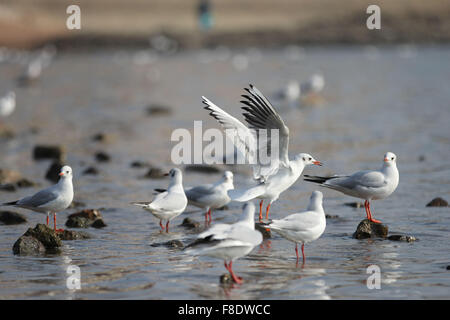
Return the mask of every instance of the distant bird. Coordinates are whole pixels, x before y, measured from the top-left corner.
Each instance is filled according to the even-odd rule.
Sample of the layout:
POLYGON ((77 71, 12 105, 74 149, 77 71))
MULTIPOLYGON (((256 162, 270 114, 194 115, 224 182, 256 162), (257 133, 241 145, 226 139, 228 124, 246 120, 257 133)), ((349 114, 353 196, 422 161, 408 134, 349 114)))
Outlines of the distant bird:
POLYGON ((185 192, 188 199, 188 203, 198 207, 206 209, 205 218, 205 222, 211 222, 211 210, 220 208, 228 204, 231 200, 227 193, 228 190, 234 189, 233 180, 233 173, 230 171, 225 171, 224 175, 219 181, 214 184, 207 184, 189 188, 186 188, 185 192))
POLYGON ((319 74, 313 74, 309 80, 305 82, 302 83, 300 87, 301 95, 304 96, 310 94, 317 94, 323 90, 325 83, 325 81, 323 75, 319 74))
POLYGON ((261 198, 259 218, 262 219, 262 207, 264 198, 270 201, 266 209, 266 217, 267 219, 271 203, 278 199, 279 195, 295 183, 300 176, 305 166, 311 164, 322 165, 309 154, 301 153, 295 156, 293 160, 289 160, 288 150, 289 138, 289 130, 280 116, 275 110, 271 104, 256 87, 252 85, 245 89, 249 95, 241 96, 246 100, 240 101, 246 106, 242 107, 245 119, 249 126, 248 127, 202 96, 205 109, 224 127, 226 135, 230 137, 241 154, 245 155, 253 166, 253 177, 259 184, 244 190, 231 190, 227 193, 233 201, 245 202, 257 198, 261 198), (268 159, 257 158, 262 152, 267 155, 268 159), (278 134, 272 140, 272 128, 278 134), (273 155, 271 149, 275 150, 273 155))
POLYGON ((16 105, 16 96, 14 91, 10 91, 4 96, 0 98, 0 117, 6 117, 10 115, 14 112, 16 105))
POLYGON ((260 244, 263 239, 261 233, 255 230, 254 216, 255 210, 254 204, 250 202, 244 205, 242 217, 237 223, 231 224, 217 224, 205 231, 199 234, 197 240, 190 244, 185 248, 186 252, 193 255, 203 255, 223 259, 225 267, 229 272, 234 282, 241 284, 243 278, 236 276, 232 269, 232 265, 233 261, 250 253, 254 247, 260 244))
POLYGON ((288 240, 295 242, 295 250, 297 257, 297 264, 299 259, 297 243, 302 243, 301 250, 302 250, 303 264, 305 263, 304 245, 319 238, 324 232, 326 225, 326 219, 322 204, 323 198, 323 194, 319 191, 314 191, 311 196, 307 211, 304 212, 291 214, 280 220, 273 220, 266 225, 270 229, 288 240))
POLYGON ((159 224, 161 228, 161 232, 165 229, 162 224, 162 220, 167 220, 166 227, 166 232, 169 232, 169 222, 173 219, 181 214, 186 208, 188 201, 183 188, 182 181, 182 172, 177 168, 172 168, 169 173, 170 180, 169 185, 166 191, 159 194, 150 202, 133 202, 133 204, 142 208, 149 212, 160 220, 159 224))
POLYGON ((43 69, 48 67, 56 54, 56 48, 53 46, 47 46, 42 49, 30 60, 23 73, 18 79, 19 83, 23 85, 27 85, 38 79, 41 75, 43 69))
POLYGON ((280 100, 281 100, 290 104, 294 104, 293 103, 298 101, 300 97, 301 93, 301 88, 299 82, 295 80, 290 80, 288 84, 277 93, 275 95, 275 99, 280 100))
POLYGON ((54 218, 54 229, 57 233, 65 230, 61 229, 56 229, 56 213, 60 212, 68 208, 72 202, 74 194, 72 180, 73 174, 70 166, 63 166, 60 172, 60 178, 58 183, 31 196, 25 197, 19 200, 1 204, 4 206, 14 206, 38 212, 47 214, 47 225, 49 225, 49 214, 53 212, 54 218))
POLYGON ((374 171, 360 171, 350 175, 336 175, 328 177, 312 176, 306 175, 304 180, 316 183, 324 187, 330 188, 350 196, 360 198, 365 200, 364 204, 367 217, 371 222, 380 223, 382 222, 373 218, 370 208, 370 201, 375 200, 384 199, 393 193, 397 188, 399 181, 399 173, 396 164, 397 156, 391 152, 387 152, 384 156, 384 161, 380 170, 374 171))

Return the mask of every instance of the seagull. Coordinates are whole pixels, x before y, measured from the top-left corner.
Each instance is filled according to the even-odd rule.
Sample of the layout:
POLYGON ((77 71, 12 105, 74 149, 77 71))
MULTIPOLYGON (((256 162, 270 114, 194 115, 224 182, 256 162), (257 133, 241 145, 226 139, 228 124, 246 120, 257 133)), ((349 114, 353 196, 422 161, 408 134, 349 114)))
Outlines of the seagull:
POLYGON ((225 267, 229 272, 234 282, 240 284, 243 282, 241 277, 236 276, 232 269, 232 265, 233 261, 250 253, 254 247, 258 245, 262 242, 263 238, 261 233, 255 229, 254 217, 255 207, 253 203, 249 202, 244 205, 242 217, 237 223, 231 224, 217 224, 198 235, 198 239, 190 244, 185 249, 187 253, 194 255, 204 255, 216 258, 223 259, 225 267))
POLYGON ((173 167, 167 175, 171 178, 166 192, 159 193, 151 202, 133 202, 132 204, 141 207, 152 214, 160 220, 159 224, 161 228, 161 232, 165 229, 162 224, 162 220, 167 220, 166 227, 166 232, 169 232, 169 222, 173 219, 181 214, 186 208, 188 201, 182 185, 182 174, 181 170, 173 167))
POLYGON ((241 108, 245 111, 243 114, 249 127, 230 115, 206 98, 202 97, 205 108, 224 128, 226 134, 233 142, 241 154, 245 155, 253 166, 253 177, 259 184, 244 190, 231 190, 227 192, 233 201, 245 202, 257 198, 261 199, 260 206, 259 219, 262 220, 262 206, 265 199, 269 201, 266 211, 267 220, 271 203, 278 199, 279 195, 297 181, 306 165, 323 165, 308 153, 300 153, 290 160, 288 154, 289 130, 280 116, 275 110, 271 104, 257 88, 250 84, 248 88, 244 88, 249 95, 241 95, 245 100, 241 101, 245 106, 241 108), (266 159, 260 158, 258 162, 257 155, 270 148, 269 163, 265 165, 266 159), (277 133, 275 139, 271 139, 273 132, 277 133))
POLYGON ((373 218, 370 208, 370 201, 375 200, 384 199, 393 193, 397 188, 399 181, 399 173, 396 164, 397 156, 391 152, 387 152, 384 156, 383 164, 380 170, 374 171, 359 171, 349 176, 347 175, 336 175, 329 177, 312 176, 306 175, 304 180, 316 183, 322 186, 336 190, 350 196, 360 198, 365 200, 364 204, 367 217, 371 222, 378 223, 382 222, 373 218))
POLYGON ((323 75, 319 74, 313 74, 309 80, 305 82, 302 83, 300 87, 300 91, 302 95, 307 95, 312 93, 316 94, 323 90, 325 83, 323 75))
POLYGON ((47 214, 47 225, 49 225, 49 214, 53 212, 54 218, 54 229, 57 233, 65 230, 61 229, 56 229, 56 213, 65 210, 72 202, 74 194, 73 189, 72 178, 73 176, 71 167, 66 165, 62 167, 59 174, 60 178, 57 184, 42 190, 32 196, 28 196, 16 201, 1 204, 4 206, 14 206, 38 212, 47 214))
POLYGON ((297 264, 299 259, 297 243, 302 243, 301 250, 302 250, 303 264, 305 263, 304 245, 319 238, 324 232, 326 225, 326 219, 322 204, 323 198, 323 194, 319 191, 314 191, 311 196, 307 211, 292 214, 280 220, 273 220, 267 224, 265 226, 277 233, 288 240, 295 242, 295 250, 297 257, 297 264))
POLYGON ((6 117, 13 113, 15 109, 16 105, 16 96, 14 91, 10 91, 4 96, 0 98, 0 117, 6 117))
POLYGON ((228 196, 227 191, 234 188, 233 181, 233 173, 230 171, 225 171, 223 177, 219 181, 214 184, 209 184, 188 188, 185 191, 186 195, 188 199, 188 203, 198 207, 206 209, 205 218, 206 223, 209 216, 209 222, 211 222, 211 210, 223 207, 231 201, 230 197, 228 196))
POLYGON ((301 94, 301 87, 298 81, 294 80, 292 80, 287 83, 287 85, 274 95, 274 98, 280 100, 288 102, 291 105, 299 99, 301 94))

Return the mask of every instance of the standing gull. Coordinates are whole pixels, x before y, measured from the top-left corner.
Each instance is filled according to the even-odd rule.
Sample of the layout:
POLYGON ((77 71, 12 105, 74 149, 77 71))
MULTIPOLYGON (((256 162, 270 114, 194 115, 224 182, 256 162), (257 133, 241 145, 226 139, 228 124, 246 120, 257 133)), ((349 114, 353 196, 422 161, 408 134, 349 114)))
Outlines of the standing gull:
POLYGON ((150 202, 133 202, 134 205, 141 207, 152 214, 160 220, 161 233, 164 229, 162 220, 167 220, 166 227, 166 232, 169 232, 169 222, 173 219, 181 214, 185 209, 188 202, 182 184, 182 173, 178 168, 174 168, 169 171, 170 180, 169 185, 166 191, 159 194, 150 202))
POLYGON ((63 229, 56 229, 56 213, 65 210, 72 202, 74 194, 73 189, 72 178, 73 176, 71 167, 67 166, 63 166, 59 174, 60 178, 58 183, 35 194, 16 201, 5 203, 2 205, 9 206, 14 206, 23 208, 38 212, 47 214, 47 226, 49 223, 49 214, 53 212, 54 218, 54 229, 57 233, 63 231, 63 229))
POLYGON ((242 217, 237 223, 231 224, 217 224, 206 231, 198 235, 198 239, 186 247, 186 252, 193 255, 204 255, 216 258, 223 259, 225 267, 229 272, 234 282, 241 284, 243 278, 236 276, 232 269, 232 265, 233 261, 250 253, 254 247, 260 244, 263 238, 260 232, 255 229, 254 217, 255 209, 254 204, 250 202, 244 205, 242 217))
POLYGON ((380 170, 374 171, 359 171, 349 176, 343 175, 336 175, 329 177, 311 176, 305 175, 306 179, 304 180, 320 184, 322 186, 336 190, 350 196, 360 198, 365 200, 364 204, 367 217, 371 222, 380 223, 382 222, 373 218, 370 208, 370 200, 376 200, 383 199, 387 197, 395 191, 399 182, 399 173, 396 164, 396 155, 391 152, 387 152, 384 156, 384 161, 380 170))
POLYGON ((297 257, 297 265, 299 257, 297 244, 301 242, 302 246, 301 246, 303 261, 303 265, 305 262, 304 245, 319 238, 324 232, 326 225, 326 219, 322 204, 323 198, 323 194, 319 191, 314 191, 311 196, 307 211, 304 212, 291 214, 284 218, 279 220, 273 220, 266 226, 288 240, 295 242, 295 250, 297 257))
POLYGON ((233 173, 230 171, 225 171, 224 175, 219 181, 214 184, 201 185, 199 186, 188 188, 185 191, 188 199, 188 203, 198 207, 206 209, 205 218, 205 222, 211 222, 211 210, 214 209, 220 208, 228 204, 231 200, 227 193, 228 190, 234 189, 233 180, 233 173))
POLYGON ((16 96, 14 91, 10 91, 4 96, 0 98, 0 117, 6 117, 13 113, 15 109, 16 105, 16 96))
POLYGON ((242 96, 245 100, 241 101, 245 106, 241 108, 245 111, 243 114, 249 127, 227 113, 206 98, 202 96, 205 109, 224 127, 226 135, 230 137, 239 151, 248 158, 253 167, 253 177, 259 184, 244 190, 230 190, 228 193, 231 199, 235 201, 245 202, 257 198, 261 199, 260 206, 259 219, 262 220, 262 207, 264 199, 270 201, 265 211, 267 220, 271 203, 278 199, 279 195, 295 183, 300 176, 305 166, 311 164, 322 165, 309 154, 301 153, 290 160, 288 155, 289 135, 289 130, 280 116, 275 110, 271 104, 255 86, 251 85, 246 90, 248 94, 242 96), (264 147, 270 160, 258 158, 264 147), (271 139, 273 128, 278 135, 278 139, 271 139), (266 151, 275 149, 275 154, 266 151))

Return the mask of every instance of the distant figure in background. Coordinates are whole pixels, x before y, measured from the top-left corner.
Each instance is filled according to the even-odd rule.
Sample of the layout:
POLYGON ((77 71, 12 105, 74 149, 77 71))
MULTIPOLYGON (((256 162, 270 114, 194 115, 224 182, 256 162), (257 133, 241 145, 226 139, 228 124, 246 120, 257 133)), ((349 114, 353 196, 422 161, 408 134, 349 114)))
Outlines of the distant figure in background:
POLYGON ((285 87, 284 87, 274 94, 274 99, 286 104, 290 106, 291 107, 298 107, 299 101, 300 103, 301 88, 299 82, 295 80, 290 80, 285 87))
POLYGON ((0 98, 0 118, 3 118, 8 116, 14 112, 16 105, 16 98, 15 93, 14 91, 10 91, 4 96, 0 98))
POLYGON ((320 93, 324 88, 325 82, 324 78, 322 74, 317 73, 312 75, 308 81, 302 83, 300 87, 301 95, 301 106, 312 106, 322 104, 324 100, 320 93))
POLYGON ((210 0, 199 0, 198 6, 197 9, 200 28, 202 31, 206 31, 212 28, 213 24, 213 21, 211 13, 211 5, 210 0))

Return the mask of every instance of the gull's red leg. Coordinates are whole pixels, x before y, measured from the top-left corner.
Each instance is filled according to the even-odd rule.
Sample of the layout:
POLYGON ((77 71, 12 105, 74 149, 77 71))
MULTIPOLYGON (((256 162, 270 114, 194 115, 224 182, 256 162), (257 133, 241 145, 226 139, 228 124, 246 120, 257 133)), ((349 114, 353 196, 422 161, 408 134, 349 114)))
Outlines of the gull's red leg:
POLYGON ((370 203, 371 202, 367 201, 367 208, 370 216, 369 220, 372 222, 377 223, 381 223, 381 221, 374 219, 372 216, 370 208, 370 203))
POLYGON ((63 229, 57 229, 56 226, 56 213, 54 213, 54 231, 57 232, 62 232, 65 230, 63 229))
POLYGON ((211 223, 212 219, 211 214, 211 210, 212 212, 211 207, 208 211, 208 214, 209 218, 208 223, 211 223))
POLYGON ((47 212, 46 224, 48 227, 49 223, 49 215, 47 212))
POLYGON ((262 211, 263 201, 265 200, 261 200, 260 203, 259 219, 260 223, 262 220, 262 211))
POLYGON ((368 205, 367 207, 368 202, 369 201, 365 200, 364 205, 366 213, 366 216, 368 220, 371 220, 370 213, 368 209, 368 205))
POLYGON ((164 226, 162 224, 162 220, 160 220, 159 224, 161 228, 160 232, 162 232, 164 230, 164 226))
POLYGON ((270 202, 266 209, 266 220, 268 220, 269 211, 270 209, 271 204, 270 202))
POLYGON ((233 281, 239 284, 242 284, 242 278, 235 275, 232 269, 232 261, 230 261, 229 265, 229 269, 228 269, 230 273, 230 274, 232 277, 233 281))
POLYGON ((304 264, 306 260, 304 250, 304 243, 302 243, 302 248, 301 246, 303 260, 303 264, 304 264))
POLYGON ((297 259, 296 260, 296 267, 298 267, 299 254, 298 253, 298 246, 296 242, 295 249, 297 259))
POLYGON ((170 232, 169 231, 169 221, 170 223, 169 219, 166 224, 166 233, 170 232))

